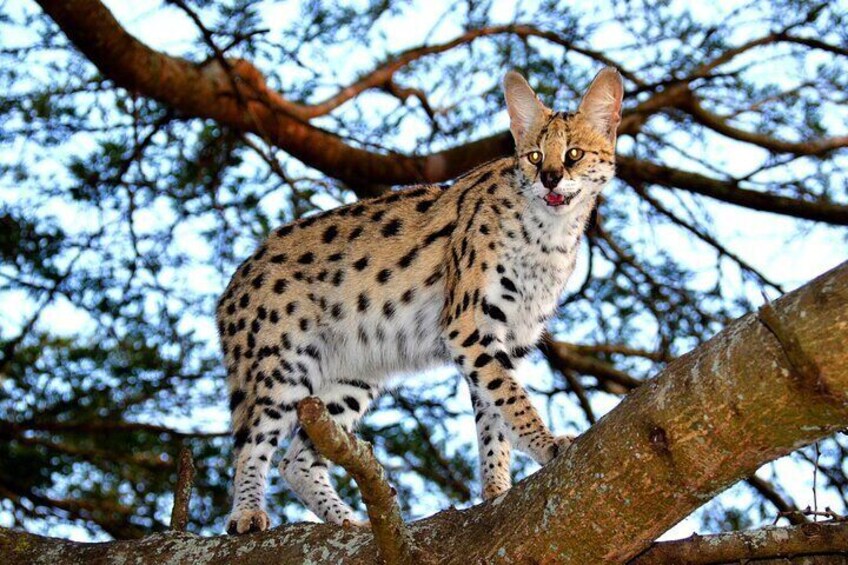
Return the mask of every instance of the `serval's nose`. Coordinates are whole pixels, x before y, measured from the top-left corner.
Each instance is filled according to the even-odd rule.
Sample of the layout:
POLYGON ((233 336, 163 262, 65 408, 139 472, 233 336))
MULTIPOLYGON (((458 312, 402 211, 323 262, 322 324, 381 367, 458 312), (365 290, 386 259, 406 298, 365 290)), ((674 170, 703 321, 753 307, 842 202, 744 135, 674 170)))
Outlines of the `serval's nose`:
POLYGON ((543 170, 541 173, 541 181, 544 187, 552 191, 559 183, 563 176, 561 171, 553 170, 543 170))

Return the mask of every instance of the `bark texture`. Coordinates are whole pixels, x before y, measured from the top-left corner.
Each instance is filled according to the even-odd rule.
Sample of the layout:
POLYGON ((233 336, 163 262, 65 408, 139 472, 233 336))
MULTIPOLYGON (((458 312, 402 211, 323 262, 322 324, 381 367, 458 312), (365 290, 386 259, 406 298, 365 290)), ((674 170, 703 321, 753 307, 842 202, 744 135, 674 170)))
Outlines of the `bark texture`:
MULTIPOLYGON (((515 562, 576 563, 625 562, 646 549, 652 541, 692 511, 735 482, 752 474, 756 467, 848 426, 848 262, 843 264, 761 310, 738 319, 704 345, 670 363, 659 375, 636 390, 553 462, 496 499, 464 511, 448 510, 409 525, 409 532, 417 548, 439 563, 515 562)), ((140 541, 81 544, 0 529, 0 561, 5 563, 106 562, 143 558, 160 563, 252 563, 256 562, 373 563, 378 553, 370 531, 301 523, 250 536, 202 538, 186 533, 157 534, 140 541)))

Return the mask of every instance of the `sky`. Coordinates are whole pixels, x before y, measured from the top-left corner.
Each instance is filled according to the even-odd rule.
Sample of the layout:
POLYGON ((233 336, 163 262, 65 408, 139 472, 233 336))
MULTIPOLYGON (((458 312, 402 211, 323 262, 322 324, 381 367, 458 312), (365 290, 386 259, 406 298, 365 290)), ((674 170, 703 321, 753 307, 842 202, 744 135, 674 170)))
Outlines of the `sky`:
MULTIPOLYGON (((772 279, 784 282, 788 289, 792 289, 846 260, 845 230, 819 226, 809 227, 801 237, 786 238, 797 231, 797 221, 765 213, 759 214, 731 206, 708 202, 705 207, 715 216, 714 235, 772 279)), ((131 2, 105 1, 128 31, 149 45, 171 54, 186 52, 197 36, 196 30, 186 16, 175 7, 162 8, 159 1, 144 0, 131 2)), ((395 52, 425 41, 438 42, 454 37, 460 27, 446 20, 432 33, 440 13, 426 9, 427 1, 419 1, 415 19, 406 18, 407 25, 388 26, 383 45, 374 46, 372 57, 388 51, 395 52)), ((703 285, 710 285, 714 281, 713 256, 690 241, 679 240, 679 232, 664 226, 655 226, 656 240, 665 241, 687 259, 688 265, 703 273, 703 285)), ((786 458, 760 470, 761 477, 768 478, 773 470, 779 471, 781 482, 801 507, 812 503, 812 475, 786 458)), ((763 157, 757 150, 729 141, 715 140, 729 170, 744 172, 763 157)), ((39 324, 60 331, 64 327, 73 333, 84 322, 71 304, 60 301, 45 312, 39 324)), ((228 416, 220 407, 196 411, 191 420, 191 427, 213 432, 227 430, 228 416)), ((0 309, 8 312, 0 322, 5 327, 16 327, 32 310, 17 296, 0 297, 0 309)), ((263 13, 270 27, 298 16, 297 2, 276 3, 263 13)), ((723 2, 718 9, 711 3, 694 3, 685 3, 705 20, 715 19, 740 2, 723 2)), ((665 539, 687 536, 702 527, 697 518, 691 516, 666 534, 665 539)), ((366 60, 358 65, 339 65, 337 72, 339 83, 349 82, 358 70, 371 66, 366 60)), ((516 2, 498 2, 495 8, 496 17, 509 22, 516 10, 516 2)), ((551 377, 542 364, 533 368, 525 364, 526 381, 543 381, 551 377)), ((596 413, 603 414, 615 405, 616 400, 598 394, 593 403, 596 413)), ((453 427, 457 442, 473 441, 467 422, 457 422, 453 427)), ((197 329, 213 343, 216 339, 211 317, 197 321, 197 329)), ((818 497, 819 507, 829 505, 839 512, 842 502, 821 491, 818 497)), ((0 187, 0 201, 13 201, 21 196, 11 187, 0 187)), ((89 535, 75 527, 56 535, 89 540, 89 535)), ((213 275, 192 278, 220 288, 226 282, 213 275)), ((722 497, 751 498, 746 487, 736 487, 722 497)), ((579 285, 586 264, 583 260, 572 279, 571 286, 579 285)), ((57 213, 70 223, 79 222, 81 218, 69 216, 68 211, 59 209, 57 213)), ((173 418, 160 423, 181 427, 188 423, 183 419, 173 418)), ((155 214, 138 218, 140 226, 158 221, 155 214)), ((271 209, 279 208, 282 201, 271 198, 261 204, 271 209)), ((505 110, 493 129, 506 129, 507 119, 505 110)), ((426 504, 418 510, 420 516, 440 509, 426 504)), ((598 49, 615 45, 615 33, 609 33, 609 45, 592 45, 598 49)), ((632 139, 621 139, 619 150, 627 152, 632 139)), ((350 56, 341 45, 337 54, 341 62, 350 56)), ((329 85, 326 92, 316 91, 316 100, 334 89, 329 85)), ((663 202, 669 200, 669 194, 658 193, 663 202)), ((16 1, 6 4, 7 9, 16 9, 16 1)), ((752 296, 753 303, 762 303, 762 297, 752 296)), ((0 513, 0 525, 9 520, 0 513)), ((424 375, 415 379, 422 383, 428 379, 424 375)), ((464 391, 454 402, 467 398, 464 391)), ((686 163, 693 170, 698 170, 694 164, 686 163)), ((383 415, 370 416, 378 421, 383 415)), ((336 204, 328 199, 325 206, 336 204)), ((573 433, 579 430, 558 430, 573 433)))

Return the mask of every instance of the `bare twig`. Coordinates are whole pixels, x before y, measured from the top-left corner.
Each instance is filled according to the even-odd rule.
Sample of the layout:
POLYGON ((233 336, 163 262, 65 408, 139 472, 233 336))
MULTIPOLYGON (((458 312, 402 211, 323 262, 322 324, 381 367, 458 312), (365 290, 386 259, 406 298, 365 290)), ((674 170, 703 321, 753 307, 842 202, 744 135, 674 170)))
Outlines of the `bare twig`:
POLYGON ((687 222, 650 195, 643 185, 631 185, 635 192, 658 212, 669 219, 674 224, 688 231, 707 244, 714 248, 720 256, 725 256, 735 262, 742 270, 746 271, 758 279, 761 284, 769 286, 782 294, 786 292, 782 286, 768 278, 762 273, 738 255, 727 248, 705 230, 687 222))
POLYGON ((419 562, 414 559, 412 541, 403 521, 396 497, 396 490, 386 482, 383 468, 376 459, 371 444, 357 438, 334 422, 322 401, 316 397, 308 397, 298 404, 297 413, 301 424, 321 455, 341 466, 353 477, 360 489, 362 498, 366 505, 373 534, 383 560, 389 565, 419 562))
POLYGON ((563 342, 543 340, 540 345, 540 349, 552 367, 564 374, 570 370, 596 377, 603 386, 612 392, 618 394, 623 394, 638 387, 642 382, 621 370, 594 357, 580 354, 569 344, 563 342))
POLYGON ((174 502, 170 524, 170 529, 178 531, 185 531, 188 522, 189 512, 189 505, 195 472, 195 468, 191 450, 187 447, 183 446, 180 451, 178 469, 178 479, 174 493, 174 502))
POLYGON ((793 502, 785 499, 775 488, 770 482, 755 475, 746 478, 746 482, 762 496, 774 505, 778 510, 776 522, 781 517, 786 517, 792 525, 799 525, 809 522, 804 515, 793 502))
POLYGON ((833 511, 830 507, 825 507, 824 511, 814 510, 808 506, 802 510, 795 510, 779 513, 775 522, 776 523, 779 518, 786 517, 791 520, 793 516, 799 516, 807 522, 806 517, 811 516, 815 518, 819 517, 823 517, 830 521, 843 522, 848 522, 848 517, 842 516, 833 511))
POLYGON ((574 371, 569 370, 565 370, 561 372, 565 378, 569 386, 577 397, 581 407, 585 413, 586 417, 590 424, 594 424, 597 420, 588 397, 584 388, 580 382, 579 378, 574 371))

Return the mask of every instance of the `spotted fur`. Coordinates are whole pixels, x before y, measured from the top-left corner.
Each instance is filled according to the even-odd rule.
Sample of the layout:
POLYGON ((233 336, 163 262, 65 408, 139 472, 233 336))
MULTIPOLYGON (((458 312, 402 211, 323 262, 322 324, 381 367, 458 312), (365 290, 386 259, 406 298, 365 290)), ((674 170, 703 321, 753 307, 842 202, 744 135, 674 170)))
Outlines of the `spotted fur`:
POLYGON ((331 486, 327 464, 297 425, 296 404, 309 395, 319 395, 337 423, 352 430, 391 377, 453 362, 469 383, 476 421, 484 497, 491 498, 508 490, 511 445, 545 465, 569 440, 553 437, 517 380, 515 371, 522 357, 536 344, 574 267, 579 241, 599 191, 613 177, 615 132, 621 100, 621 82, 615 70, 606 69, 597 76, 575 114, 555 113, 543 106, 521 76, 508 73, 505 88, 517 155, 486 163, 446 186, 419 186, 309 217, 277 229, 238 269, 218 305, 217 320, 227 367, 236 458, 234 504, 229 530, 235 533, 266 529, 270 523, 264 507, 266 476, 274 453, 281 443, 291 440, 279 466, 284 479, 309 509, 327 522, 356 522, 356 516, 331 486), (577 146, 583 158, 569 161, 565 152, 577 146))

